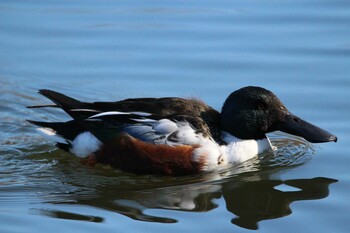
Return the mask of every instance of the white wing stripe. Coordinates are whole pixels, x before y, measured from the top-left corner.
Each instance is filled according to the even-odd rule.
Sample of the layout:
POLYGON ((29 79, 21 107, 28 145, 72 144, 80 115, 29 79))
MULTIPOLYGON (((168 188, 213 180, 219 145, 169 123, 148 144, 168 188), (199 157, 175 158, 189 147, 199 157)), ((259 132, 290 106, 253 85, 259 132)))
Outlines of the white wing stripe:
POLYGON ((129 119, 140 123, 153 123, 157 122, 157 120, 149 119, 145 118, 147 119, 141 119, 131 118, 129 119))
POLYGON ((93 118, 105 116, 114 115, 131 115, 131 114, 140 116, 144 117, 147 116, 151 116, 152 114, 144 112, 127 112, 113 111, 109 111, 107 112, 103 112, 89 117, 89 118, 93 118))
POLYGON ((127 112, 111 111, 107 111, 109 112, 104 112, 97 114, 94 115, 89 117, 90 118, 94 118, 103 116, 114 115, 127 115, 131 114, 127 112))
POLYGON ((135 111, 137 112, 130 112, 130 114, 132 114, 145 117, 153 115, 151 113, 143 112, 139 112, 135 111))
POLYGON ((79 112, 77 111, 82 112, 100 112, 100 111, 92 109, 70 109, 69 111, 77 112, 75 111, 79 112))

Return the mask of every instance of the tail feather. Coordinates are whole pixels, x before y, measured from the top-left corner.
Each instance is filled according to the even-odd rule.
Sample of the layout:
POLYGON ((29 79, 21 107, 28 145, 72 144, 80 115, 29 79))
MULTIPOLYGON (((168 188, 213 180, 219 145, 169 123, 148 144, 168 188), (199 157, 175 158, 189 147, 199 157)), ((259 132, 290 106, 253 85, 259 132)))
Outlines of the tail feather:
POLYGON ((68 111, 71 109, 79 108, 83 108, 85 105, 85 104, 75 99, 62 94, 57 92, 45 89, 41 89, 40 91, 39 89, 39 93, 53 101, 56 104, 63 109, 63 110, 68 111))
POLYGON ((81 109, 89 109, 91 108, 91 104, 82 102, 57 92, 45 89, 40 89, 39 93, 51 100, 59 107, 72 117, 75 121, 75 125, 79 125, 81 129, 82 128, 86 128, 86 126, 85 119, 95 114, 95 111, 76 111, 74 110, 81 109))
POLYGON ((27 108, 41 108, 50 107, 56 108, 60 107, 54 104, 48 104, 46 105, 35 105, 25 107, 27 108))
POLYGON ((84 131, 88 131, 95 135, 99 140, 103 141, 107 136, 102 132, 101 134, 101 124, 95 123, 94 124, 85 120, 89 117, 96 114, 97 110, 92 109, 90 103, 84 103, 72 98, 57 92, 45 89, 41 89, 43 90, 39 90, 39 93, 51 100, 61 108, 74 119, 75 125, 79 125, 80 128, 84 128, 84 131))
POLYGON ((31 120, 25 120, 32 124, 42 127, 45 127, 54 129, 56 127, 51 127, 57 124, 61 124, 64 122, 43 122, 31 120))
POLYGON ((68 140, 74 140, 75 137, 79 134, 85 131, 81 126, 74 121, 62 122, 43 122, 30 120, 26 120, 30 123, 44 128, 48 128, 54 130, 56 133, 57 134, 68 140))
MULTIPOLYGON (((100 111, 93 108, 94 104, 81 102, 75 99, 54 91, 43 89, 38 91, 39 93, 51 100, 61 108, 74 119, 74 126, 77 127, 79 132, 88 131, 101 141, 103 142, 108 140, 116 134, 119 133, 116 129, 107 124, 102 121, 88 121, 87 119, 95 114, 100 111)), ((67 131, 62 129, 60 133, 56 125, 50 125, 47 127, 54 128, 57 132, 57 134, 63 135, 67 131)), ((47 124, 49 123, 38 123, 40 125, 47 124)), ((58 127, 63 126, 61 123, 58 127)), ((69 129, 68 133, 70 131, 73 129, 69 129)), ((63 137, 68 138, 67 135, 63 137)))

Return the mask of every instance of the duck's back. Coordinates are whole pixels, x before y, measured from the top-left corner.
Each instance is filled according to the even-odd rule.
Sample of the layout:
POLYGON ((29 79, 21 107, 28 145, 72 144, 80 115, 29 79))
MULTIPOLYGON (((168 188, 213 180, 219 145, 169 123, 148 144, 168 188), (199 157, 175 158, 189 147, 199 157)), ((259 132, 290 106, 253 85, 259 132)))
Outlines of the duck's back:
POLYGON ((194 98, 184 99, 186 98, 169 97, 164 98, 135 98, 112 102, 104 102, 84 103, 88 109, 94 109, 103 112, 111 111, 130 112, 140 112, 149 113, 160 119, 164 118, 179 121, 186 121, 193 125, 197 130, 205 135, 211 135, 216 136, 220 127, 220 113, 200 100, 194 98))
POLYGON ((119 101, 113 102, 95 102, 90 104, 89 108, 94 108, 103 111, 107 111, 136 112, 144 112, 153 114, 164 117, 175 115, 186 115, 194 117, 200 117, 204 114, 208 114, 214 116, 212 117, 216 117, 220 114, 217 111, 207 105, 203 102, 197 99, 192 98, 188 99, 173 97, 168 97, 164 98, 137 98, 127 99, 119 101))

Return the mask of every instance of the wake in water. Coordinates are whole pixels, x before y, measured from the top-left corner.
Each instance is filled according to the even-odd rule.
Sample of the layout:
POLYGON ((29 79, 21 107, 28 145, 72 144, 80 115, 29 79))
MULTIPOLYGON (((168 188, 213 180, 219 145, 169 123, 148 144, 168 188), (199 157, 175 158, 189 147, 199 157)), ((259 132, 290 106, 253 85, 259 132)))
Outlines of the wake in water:
POLYGON ((273 157, 269 157, 269 155, 263 156, 261 159, 261 165, 265 167, 273 167, 277 166, 281 167, 288 166, 295 166, 300 165, 310 160, 315 153, 314 145, 301 138, 281 133, 270 137, 273 144, 278 149, 273 153, 274 155, 273 157))

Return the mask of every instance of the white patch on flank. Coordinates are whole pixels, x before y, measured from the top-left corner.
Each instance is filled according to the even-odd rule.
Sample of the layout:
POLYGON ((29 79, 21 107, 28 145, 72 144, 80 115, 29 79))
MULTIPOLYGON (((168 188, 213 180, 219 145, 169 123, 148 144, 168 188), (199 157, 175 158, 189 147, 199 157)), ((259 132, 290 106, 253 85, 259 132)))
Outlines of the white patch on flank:
POLYGON ((72 144, 72 148, 70 150, 71 153, 76 155, 77 157, 84 158, 88 157, 90 155, 98 150, 102 144, 96 137, 89 132, 84 132, 80 134, 73 140, 72 144))

